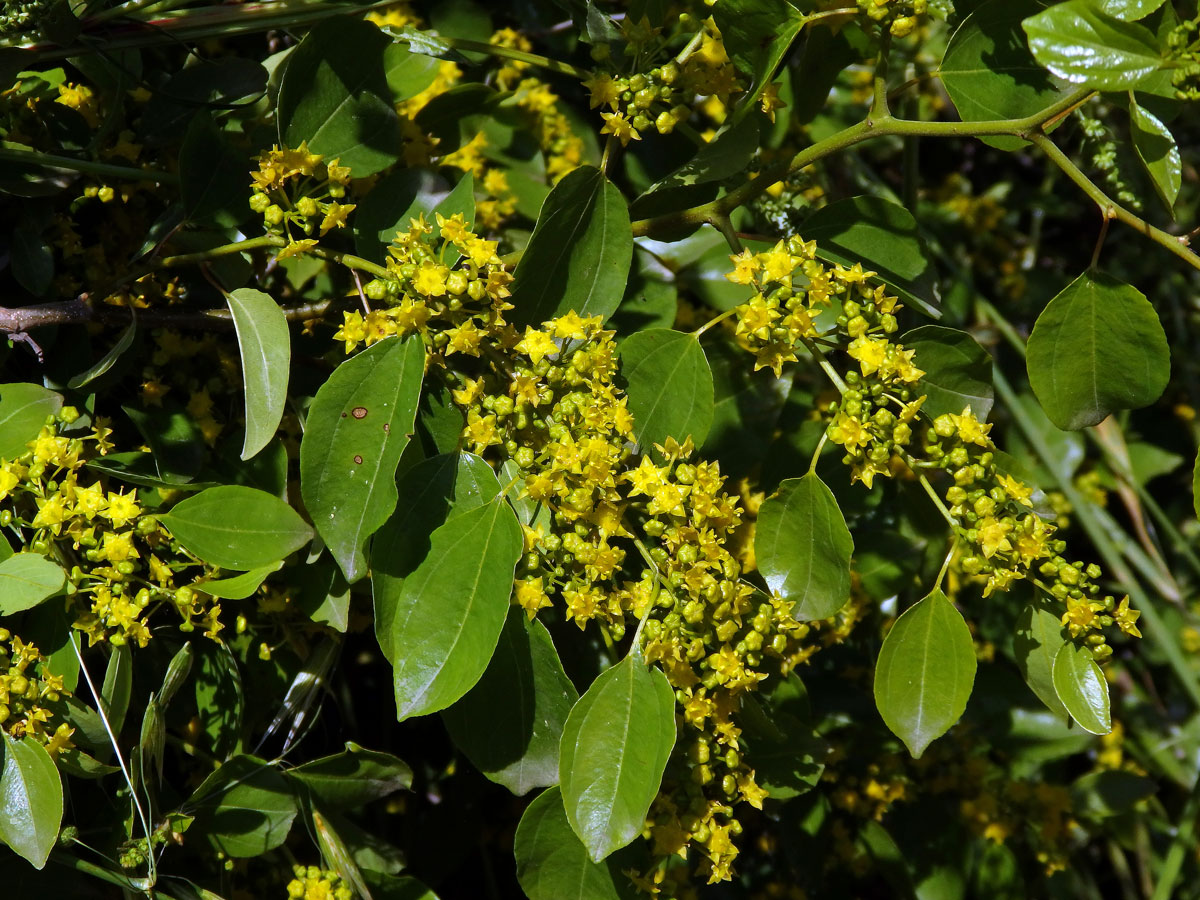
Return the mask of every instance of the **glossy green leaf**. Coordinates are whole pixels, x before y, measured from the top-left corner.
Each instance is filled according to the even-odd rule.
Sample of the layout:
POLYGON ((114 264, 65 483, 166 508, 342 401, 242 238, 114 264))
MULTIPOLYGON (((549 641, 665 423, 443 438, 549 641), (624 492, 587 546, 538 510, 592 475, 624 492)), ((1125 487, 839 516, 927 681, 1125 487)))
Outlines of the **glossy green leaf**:
POLYGON ((269 294, 249 288, 241 288, 227 295, 226 299, 233 317, 242 365, 245 403, 246 429, 241 457, 244 461, 254 456, 274 438, 285 409, 291 356, 290 336, 286 319, 280 307, 269 294))
POLYGON ((1172 133, 1159 119, 1136 103, 1131 93, 1129 106, 1133 146, 1160 198, 1169 211, 1173 210, 1182 182, 1182 164, 1180 152, 1172 133))
POLYGON ((72 389, 77 389, 85 386, 108 372, 129 349, 132 345, 137 331, 137 322, 134 318, 122 332, 115 343, 103 357, 86 370, 73 377, 67 382, 67 386, 72 389))
POLYGON ((773 595, 792 602, 792 615, 799 621, 823 619, 834 615, 850 599, 850 562, 853 551, 853 541, 835 497, 815 473, 811 472, 801 477, 783 481, 775 494, 762 503, 753 541, 757 565, 773 595))
POLYGON ((1126 21, 1137 21, 1149 15, 1161 6, 1166 0, 1094 0, 1095 7, 1100 11, 1112 17, 1126 21))
POLYGON ((1017 664, 1026 683, 1051 712, 1066 722, 1068 714, 1067 709, 1059 698, 1053 682, 1053 669, 1054 659, 1066 640, 1061 621, 1045 603, 1035 602, 1026 607, 1018 619, 1013 645, 1013 651, 1017 664))
POLYGON ((384 52, 384 66, 385 78, 394 103, 402 102, 414 96, 429 87, 437 77, 439 65, 435 59, 425 55, 412 52, 404 43, 392 42, 384 52))
MULTIPOLYGON (((1045 9, 1048 0, 989 0, 974 9, 956 29, 947 46, 940 69, 941 79, 962 121, 991 121, 1031 116, 1049 107, 1064 95, 1061 85, 1053 80, 1030 52, 1021 24, 1023 20, 1045 9)), ((993 137, 984 140, 1001 149, 1012 150, 1025 146, 1027 142, 1017 137, 993 137)))
POLYGON ((961 717, 972 691, 977 664, 971 634, 962 616, 940 589, 936 589, 902 614, 885 637, 876 666, 874 689, 876 705, 888 728, 902 740, 914 758, 919 758, 930 743, 943 734, 961 717))
POLYGON ((568 822, 596 863, 630 842, 641 833, 649 807, 659 789, 662 776, 676 738, 673 690, 662 671, 647 668, 643 660, 633 653, 601 674, 572 709, 563 731, 559 760, 559 781, 568 822))
POLYGON ((306 140, 309 150, 351 167, 354 177, 364 177, 386 168, 397 160, 403 142, 384 63, 391 40, 372 23, 348 17, 336 17, 315 24, 288 58, 280 90, 277 109, 280 143, 294 148, 306 140))
POLYGON ((288 771, 288 777, 302 784, 309 793, 317 806, 326 812, 355 809, 371 801, 411 787, 412 771, 406 763, 391 754, 366 749, 349 741, 343 751, 308 762, 288 771))
POLYGON ((428 555, 433 532, 449 520, 489 502, 501 492, 501 486, 490 466, 477 455, 466 453, 449 453, 428 459, 408 470, 399 481, 400 500, 394 513, 376 535, 372 543, 372 588, 376 637, 388 662, 396 662, 397 650, 393 645, 394 625, 399 613, 405 579, 415 572, 428 555))
POLYGON ((237 485, 226 485, 207 489, 180 502, 158 519, 186 549, 205 562, 227 569, 246 570, 273 564, 308 543, 312 538, 312 530, 296 511, 279 498, 260 490, 237 485))
POLYGON ((753 96, 766 85, 805 23, 805 16, 793 5, 785 0, 722 0, 712 11, 728 55, 738 70, 753 80, 750 91, 753 96))
POLYGON ((34 384, 17 382, 10 384, 0 384, 0 459, 11 460, 18 458, 26 453, 28 443, 37 437, 48 416, 56 415, 63 405, 63 399, 61 395, 34 384))
POLYGON ((217 598, 240 600, 251 596, 268 576, 282 567, 282 561, 275 562, 255 568, 232 577, 194 582, 192 586, 196 589, 217 598))
POLYGON ((386 520, 396 505, 395 473, 401 456, 412 434, 424 369, 425 347, 419 335, 404 339, 389 337, 342 363, 319 390, 310 407, 300 450, 301 494, 316 528, 351 584, 366 574, 368 564, 363 550, 368 539, 386 520))
POLYGON ((0 616, 7 616, 36 606, 57 593, 65 586, 66 573, 61 566, 38 554, 30 552, 17 552, 0 562, 0 616))
POLYGON ((188 836, 204 836, 219 850, 232 857, 243 858, 258 856, 284 844, 299 808, 287 780, 270 764, 251 756, 241 755, 234 757, 208 776, 181 810, 195 817, 188 836))
POLYGON ((1061 429, 1074 430, 1095 425, 1117 410, 1143 407, 1155 401, 1165 389, 1170 373, 1170 350, 1156 310, 1140 291, 1107 275, 1087 271, 1050 301, 1037 320, 1028 342, 1027 365, 1030 385, 1050 420, 1061 429))
POLYGON ((112 647, 109 657, 101 689, 100 702, 109 726, 115 734, 120 734, 131 699, 133 672, 133 664, 132 653, 128 645, 112 647))
POLYGON ((523 609, 511 606, 502 633, 490 663, 480 680, 463 698, 441 714, 456 745, 484 775, 518 795, 557 783, 559 745, 564 724, 578 696, 563 668, 549 633, 539 620, 529 621, 523 609))
POLYGON ((482 676, 499 638, 507 612, 514 570, 524 546, 518 519, 502 496, 452 518, 431 534, 429 552, 415 570, 404 579, 396 605, 391 638, 397 715, 399 720, 442 710, 461 698, 482 676))
POLYGON ((1073 719, 1088 733, 1099 735, 1111 732, 1110 703, 1107 684, 1089 649, 1067 640, 1057 652, 1053 666, 1053 683, 1058 697, 1073 719))
POLYGON ((54 762, 42 744, 31 734, 17 741, 5 731, 0 733, 3 739, 3 767, 0 771, 0 839, 14 852, 39 869, 43 868, 50 852, 56 844, 63 813, 64 803, 62 783, 54 762))
POLYGON ((533 233, 517 267, 511 300, 515 307, 508 316, 516 325, 535 325, 573 310, 582 316, 600 316, 606 319, 620 305, 632 257, 633 242, 627 205, 619 190, 597 168, 583 166, 566 175, 553 189, 543 204, 533 233))
POLYGON ((517 880, 529 900, 623 900, 634 893, 632 885, 613 860, 598 863, 589 858, 588 851, 573 831, 567 818, 560 789, 553 786, 540 794, 526 809, 517 828, 514 843, 517 880))
POLYGON ((650 452, 655 444, 662 444, 668 436, 682 443, 689 434, 697 447, 704 442, 712 422, 714 410, 714 390, 712 373, 703 349, 694 335, 665 329, 650 329, 633 334, 620 345, 620 371, 627 384, 628 407, 634 418, 634 433, 643 452, 650 452))
POLYGON ((863 268, 873 271, 907 303, 934 318, 940 317, 939 302, 934 273, 914 218, 907 209, 884 199, 867 196, 859 196, 834 202, 812 214, 803 224, 801 231, 806 240, 816 240, 818 247, 818 255, 827 260, 845 265, 862 264, 863 268))
POLYGON ((1106 91, 1125 90, 1135 86, 1141 79, 1157 70, 1163 61, 1157 38, 1143 26, 1117 19, 1098 10, 1093 0, 1067 0, 1029 18, 1023 24, 1033 56, 1055 75, 1075 84, 1106 91))
POLYGON ((907 349, 916 350, 913 361, 924 373, 918 390, 927 396, 921 410, 933 418, 945 413, 960 414, 968 406, 980 421, 986 421, 993 405, 992 358, 968 332, 937 326, 923 326, 905 334, 900 341, 907 349))

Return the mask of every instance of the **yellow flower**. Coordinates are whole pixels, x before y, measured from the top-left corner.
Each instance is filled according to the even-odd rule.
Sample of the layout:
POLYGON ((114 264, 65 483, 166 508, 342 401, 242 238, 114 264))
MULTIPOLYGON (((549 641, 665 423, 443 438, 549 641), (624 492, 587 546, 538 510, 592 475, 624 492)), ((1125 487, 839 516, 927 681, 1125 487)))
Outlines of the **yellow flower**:
POLYGON ((785 248, 783 241, 779 241, 770 251, 758 255, 762 263, 764 277, 769 281, 784 282, 789 281, 792 273, 796 266, 797 262, 785 248))
POLYGON ((343 312, 343 326, 335 333, 334 338, 345 342, 345 351, 348 355, 356 348, 358 343, 366 341, 367 332, 365 320, 361 314, 356 312, 343 312))
POLYGON ((1114 620, 1118 625, 1121 631, 1134 637, 1142 636, 1135 624, 1142 612, 1130 608, 1128 595, 1126 595, 1112 614, 1114 620))
POLYGON ((456 352, 478 357, 480 353, 480 347, 485 333, 476 326, 473 319, 468 319, 456 327, 449 329, 445 332, 448 338, 446 353, 447 357, 456 352))
POLYGON ((593 109, 607 104, 614 111, 618 109, 619 91, 615 82, 610 75, 602 72, 583 82, 583 86, 588 90, 590 95, 589 108, 593 109))
POLYGON ((515 587, 515 595, 517 603, 525 610, 530 620, 534 618, 539 609, 551 606, 552 604, 544 589, 542 577, 517 580, 515 587))
POLYGON ((949 414, 950 419, 954 426, 960 439, 965 443, 972 443, 986 448, 992 446, 988 435, 992 427, 991 423, 983 424, 978 421, 968 405, 960 415, 949 414))
POLYGON ((613 135, 620 140, 623 146, 627 145, 630 140, 641 140, 640 133, 634 128, 629 120, 622 113, 601 113, 602 117, 605 121, 605 125, 601 128, 601 133, 613 135))
POLYGON ((427 297, 436 297, 446 295, 446 282, 449 272, 447 267, 427 259, 422 262, 413 281, 413 287, 419 293, 427 297))
POLYGON ((108 507, 102 514, 111 521, 114 527, 119 528, 141 515, 141 511, 136 502, 136 488, 128 494, 109 492, 108 501, 108 507))
POLYGON ((979 521, 977 527, 979 544, 985 556, 990 559, 996 552, 1012 550, 1012 546, 1007 536, 1012 529, 1011 523, 991 517, 987 517, 979 521))
POLYGON ((864 376, 870 376, 884 365, 889 344, 886 339, 878 339, 863 336, 854 340, 847 346, 847 353, 860 363, 861 371, 864 376))
POLYGON ((101 549, 101 554, 110 562, 117 563, 141 556, 133 544, 131 532, 118 533, 114 532, 105 532, 101 549))
POLYGON ((528 356, 536 366, 545 356, 554 354, 558 352, 558 346, 550 335, 527 325, 524 337, 516 344, 515 349, 528 356))
POLYGON ((766 87, 761 97, 761 104, 763 112, 767 114, 769 119, 773 124, 775 121, 775 111, 778 109, 786 108, 787 104, 782 101, 779 96, 779 88, 778 84, 772 83, 766 87))
POLYGON ((435 213, 435 218, 443 239, 453 242, 463 242, 473 238, 474 234, 468 230, 463 214, 457 213, 448 218, 444 217, 441 213, 435 213))
POLYGON ((61 494, 56 493, 45 499, 39 499, 39 510, 31 524, 35 528, 49 528, 58 535, 62 522, 71 515, 67 509, 61 494))
POLYGON ((20 479, 11 471, 6 467, 0 470, 0 500, 2 500, 20 483, 20 479))
POLYGON ((320 225, 320 234, 323 235, 331 229, 335 227, 340 228, 345 227, 349 213, 355 209, 355 204, 342 204, 335 202, 331 202, 327 211, 320 225))
POLYGON ((317 245, 316 239, 304 239, 297 241, 290 241, 288 245, 279 251, 276 256, 276 261, 281 261, 287 258, 295 256, 301 256, 309 249, 317 245))

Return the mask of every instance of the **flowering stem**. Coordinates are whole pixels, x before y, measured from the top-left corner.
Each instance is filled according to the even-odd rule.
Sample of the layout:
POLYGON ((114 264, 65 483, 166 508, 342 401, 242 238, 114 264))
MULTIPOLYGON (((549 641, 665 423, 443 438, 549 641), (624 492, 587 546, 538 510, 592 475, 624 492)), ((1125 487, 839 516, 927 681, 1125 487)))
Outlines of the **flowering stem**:
POLYGON ((9 147, 0 149, 0 163, 8 163, 20 165, 29 165, 66 170, 124 181, 146 181, 162 184, 179 185, 179 176, 166 172, 112 164, 47 153, 35 150, 25 150, 9 147))
POLYGON ((516 49, 473 40, 438 35, 439 40, 459 50, 481 53, 522 62, 561 74, 568 75, 579 80, 585 80, 592 76, 590 72, 567 63, 544 56, 516 49))
POLYGON ((820 439, 811 459, 807 474, 814 474, 817 464, 828 439, 828 432, 823 430, 820 439))
POLYGON ((944 579, 957 548, 958 542, 958 537, 955 533, 951 542, 951 546, 947 554, 935 581, 934 590, 940 590, 944 579))
POLYGON ((691 333, 694 337, 698 338, 712 327, 734 315, 737 311, 737 306, 721 313, 696 329, 691 333))

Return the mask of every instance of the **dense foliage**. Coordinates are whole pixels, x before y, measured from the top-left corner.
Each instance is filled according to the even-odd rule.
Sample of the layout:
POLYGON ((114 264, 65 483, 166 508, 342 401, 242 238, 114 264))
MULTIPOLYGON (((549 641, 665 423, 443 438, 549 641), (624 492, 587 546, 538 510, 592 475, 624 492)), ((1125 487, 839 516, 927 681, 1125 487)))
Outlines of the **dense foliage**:
POLYGON ((1194 3, 1153 0, 829 0, 431 0, 424 2, 4 0, 0 12, 0 586, 0 852, 12 896, 318 900, 918 897, 1200 898, 1200 555, 1191 475, 1200 431, 1196 253, 1200 13, 1194 3))

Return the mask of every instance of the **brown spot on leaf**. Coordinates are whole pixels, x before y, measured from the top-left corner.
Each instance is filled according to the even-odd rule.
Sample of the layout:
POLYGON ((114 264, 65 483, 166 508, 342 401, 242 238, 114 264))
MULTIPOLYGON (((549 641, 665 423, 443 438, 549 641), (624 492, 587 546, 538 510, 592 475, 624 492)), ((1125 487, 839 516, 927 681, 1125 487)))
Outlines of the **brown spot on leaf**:
POLYGON ((386 433, 390 433, 390 424, 388 423, 384 423, 382 427, 383 427, 383 431, 386 433))
POLYGON ((363 457, 360 455, 355 455, 353 459, 355 463, 361 465, 363 462, 363 457))
POLYGON ((361 420, 367 416, 368 411, 365 407, 356 407, 351 411, 354 418, 361 420))

